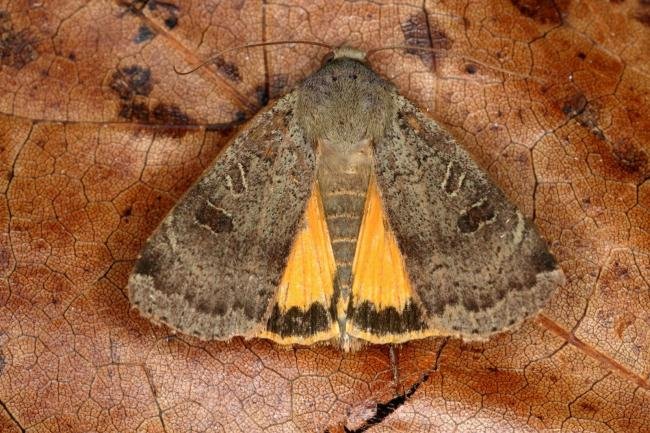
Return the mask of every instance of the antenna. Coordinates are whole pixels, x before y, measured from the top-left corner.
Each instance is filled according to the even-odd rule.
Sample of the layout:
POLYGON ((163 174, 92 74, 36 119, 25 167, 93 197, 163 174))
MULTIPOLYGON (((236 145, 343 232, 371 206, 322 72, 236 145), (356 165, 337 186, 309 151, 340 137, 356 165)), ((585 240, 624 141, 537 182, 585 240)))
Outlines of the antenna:
POLYGON ((174 71, 180 75, 186 75, 192 73, 215 60, 224 53, 240 49, 274 45, 291 44, 302 44, 313 45, 327 48, 331 50, 334 48, 326 43, 302 40, 290 40, 288 41, 281 41, 259 42, 228 48, 220 51, 191 69, 186 71, 179 71, 174 65, 174 71))
POLYGON ((529 74, 525 74, 514 72, 510 70, 487 64, 481 61, 468 56, 455 53, 449 53, 449 51, 443 49, 430 47, 426 47, 403 45, 398 45, 394 46, 382 47, 367 51, 366 58, 380 51, 397 49, 436 52, 443 52, 448 53, 455 57, 459 57, 486 68, 518 77, 529 79, 544 84, 544 81, 529 74))

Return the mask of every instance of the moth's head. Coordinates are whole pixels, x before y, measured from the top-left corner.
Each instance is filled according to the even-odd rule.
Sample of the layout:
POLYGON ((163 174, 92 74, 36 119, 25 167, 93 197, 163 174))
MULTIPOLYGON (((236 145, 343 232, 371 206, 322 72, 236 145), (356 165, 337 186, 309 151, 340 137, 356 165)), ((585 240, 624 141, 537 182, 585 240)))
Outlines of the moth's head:
POLYGON ((325 56, 322 63, 323 65, 337 59, 342 59, 342 58, 355 60, 362 63, 366 63, 366 52, 352 47, 344 46, 340 46, 342 47, 335 48, 329 53, 325 56))

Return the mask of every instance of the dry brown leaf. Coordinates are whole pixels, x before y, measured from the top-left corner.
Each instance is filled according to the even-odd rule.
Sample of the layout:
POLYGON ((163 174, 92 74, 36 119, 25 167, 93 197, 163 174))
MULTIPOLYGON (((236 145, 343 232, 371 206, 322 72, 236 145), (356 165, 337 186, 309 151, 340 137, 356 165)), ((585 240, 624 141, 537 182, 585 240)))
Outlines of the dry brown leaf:
POLYGON ((0 0, 0 186, 4 192, 0 210, 0 431, 4 432, 167 432, 518 431, 650 432, 650 89, 650 6, 647 1, 520 0, 481 2, 428 2, 322 1, 66 1, 0 0), (188 76, 177 76, 172 67, 187 68, 223 48, 255 41, 305 39, 368 49, 405 43, 440 48, 440 53, 384 51, 371 58, 372 66, 452 131, 520 207, 537 222, 569 278, 538 320, 484 343, 465 344, 452 339, 418 341, 398 348, 393 367, 386 347, 373 347, 348 355, 326 347, 282 349, 260 340, 204 343, 151 324, 131 310, 123 289, 143 240, 236 130, 226 126, 247 117, 317 68, 325 50, 312 46, 288 45, 228 52, 212 65, 188 76))

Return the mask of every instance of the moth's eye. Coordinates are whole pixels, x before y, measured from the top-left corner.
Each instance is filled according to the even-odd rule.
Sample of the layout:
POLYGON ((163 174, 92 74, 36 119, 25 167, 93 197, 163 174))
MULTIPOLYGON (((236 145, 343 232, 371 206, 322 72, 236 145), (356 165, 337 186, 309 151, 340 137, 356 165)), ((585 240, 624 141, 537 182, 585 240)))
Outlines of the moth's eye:
POLYGON ((331 62, 334 58, 334 53, 332 52, 330 52, 323 58, 321 66, 331 62))

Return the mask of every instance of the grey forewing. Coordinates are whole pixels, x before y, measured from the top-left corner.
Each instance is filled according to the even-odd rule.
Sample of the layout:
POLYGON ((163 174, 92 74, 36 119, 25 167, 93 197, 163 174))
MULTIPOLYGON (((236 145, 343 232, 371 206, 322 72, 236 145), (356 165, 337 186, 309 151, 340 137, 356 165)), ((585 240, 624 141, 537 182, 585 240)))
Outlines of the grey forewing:
POLYGON ((376 175, 390 224, 396 235, 412 283, 429 316, 429 325, 443 331, 468 337, 487 334, 507 328, 539 310, 557 284, 563 282, 563 275, 534 227, 508 200, 449 134, 425 116, 403 97, 395 95, 398 112, 384 136, 375 146, 376 175))
POLYGON ((315 176, 317 155, 305 139, 302 128, 295 121, 295 93, 291 93, 278 101, 272 109, 256 118, 237 138, 186 194, 148 241, 130 281, 130 299, 146 314, 152 315, 176 329, 205 338, 225 339, 235 335, 246 335, 263 324, 265 314, 270 314, 274 296, 284 270, 292 243, 300 224, 315 176))

